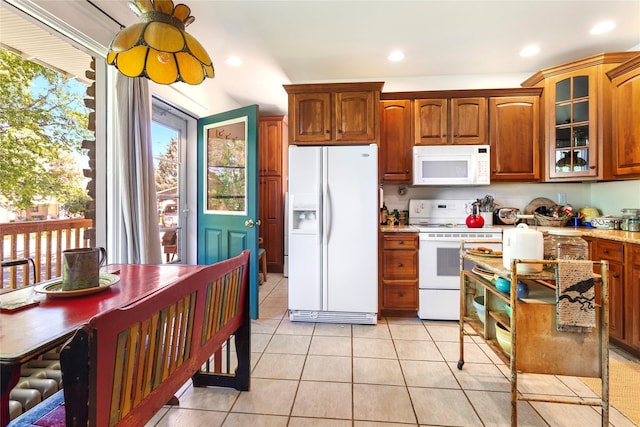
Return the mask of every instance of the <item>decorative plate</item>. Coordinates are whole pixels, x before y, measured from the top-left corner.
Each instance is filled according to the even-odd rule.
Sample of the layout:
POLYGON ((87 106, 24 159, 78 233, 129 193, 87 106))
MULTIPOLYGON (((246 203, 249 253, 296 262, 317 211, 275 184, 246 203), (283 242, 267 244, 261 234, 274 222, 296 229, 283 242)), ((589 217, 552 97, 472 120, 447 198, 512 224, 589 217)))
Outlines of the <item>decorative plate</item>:
POLYGON ((120 281, 120 277, 113 274, 101 273, 99 279, 99 286, 90 288, 68 291, 62 291, 62 279, 58 278, 35 286, 33 291, 46 294, 49 297, 57 298, 81 296, 100 292, 107 289, 120 281))
POLYGON ((495 278, 495 277, 494 273, 489 273, 479 269, 476 267, 474 267, 471 271, 476 274, 486 278, 490 280, 495 278))
POLYGON ((465 251, 467 254, 475 256, 491 258, 502 258, 502 253, 497 254, 493 253, 488 253, 476 252, 470 249, 469 249, 465 251))

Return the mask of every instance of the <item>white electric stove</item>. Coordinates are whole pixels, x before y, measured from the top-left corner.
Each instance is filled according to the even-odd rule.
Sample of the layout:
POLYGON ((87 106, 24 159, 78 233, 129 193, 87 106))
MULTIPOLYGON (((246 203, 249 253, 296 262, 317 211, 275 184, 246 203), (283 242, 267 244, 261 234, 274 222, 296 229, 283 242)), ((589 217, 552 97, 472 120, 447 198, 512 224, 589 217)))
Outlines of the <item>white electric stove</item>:
POLYGON ((440 320, 459 320, 460 302, 460 242, 465 241, 495 241, 495 244, 484 244, 482 245, 499 249, 502 241, 502 229, 494 227, 468 228, 465 222, 471 210, 472 201, 466 200, 409 200, 409 224, 419 229, 419 306, 418 315, 421 319, 440 320))

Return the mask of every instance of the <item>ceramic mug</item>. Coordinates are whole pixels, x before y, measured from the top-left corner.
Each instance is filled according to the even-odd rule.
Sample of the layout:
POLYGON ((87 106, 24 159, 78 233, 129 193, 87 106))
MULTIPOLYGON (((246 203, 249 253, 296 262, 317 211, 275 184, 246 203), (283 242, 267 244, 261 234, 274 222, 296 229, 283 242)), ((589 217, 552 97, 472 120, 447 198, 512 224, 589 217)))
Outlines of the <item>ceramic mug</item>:
POLYGON ((63 251, 62 286, 62 291, 72 291, 95 287, 99 286, 100 267, 106 262, 106 253, 105 249, 101 247, 96 248, 88 248, 72 249, 63 251))

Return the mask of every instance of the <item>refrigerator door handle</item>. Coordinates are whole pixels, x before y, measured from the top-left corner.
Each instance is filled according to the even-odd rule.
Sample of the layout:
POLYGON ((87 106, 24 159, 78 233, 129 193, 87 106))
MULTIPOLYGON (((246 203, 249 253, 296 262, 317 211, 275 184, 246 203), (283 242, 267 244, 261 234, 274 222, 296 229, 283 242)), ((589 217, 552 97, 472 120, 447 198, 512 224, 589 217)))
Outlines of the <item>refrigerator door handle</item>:
POLYGON ((326 196, 326 236, 327 241, 331 240, 330 239, 331 234, 332 206, 330 189, 331 188, 327 187, 326 196))

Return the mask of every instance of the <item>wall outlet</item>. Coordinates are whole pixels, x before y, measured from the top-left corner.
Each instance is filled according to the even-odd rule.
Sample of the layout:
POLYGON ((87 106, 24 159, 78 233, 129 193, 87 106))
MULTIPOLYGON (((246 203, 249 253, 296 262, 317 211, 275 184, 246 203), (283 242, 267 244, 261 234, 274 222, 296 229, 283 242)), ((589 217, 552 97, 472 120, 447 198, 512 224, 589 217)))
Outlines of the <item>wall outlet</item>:
POLYGON ((565 193, 558 193, 558 204, 559 204, 563 205, 567 203, 567 194, 565 193))

